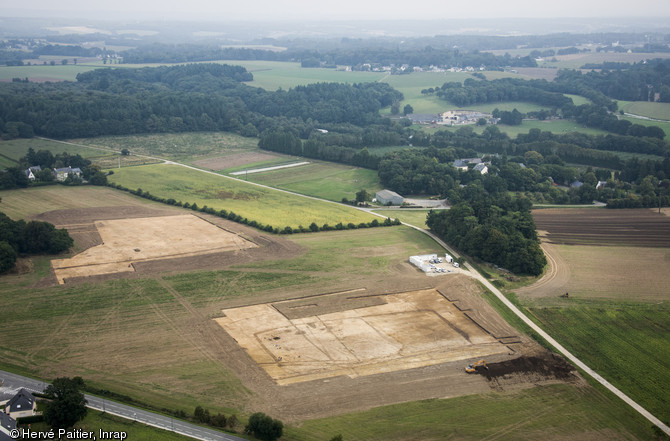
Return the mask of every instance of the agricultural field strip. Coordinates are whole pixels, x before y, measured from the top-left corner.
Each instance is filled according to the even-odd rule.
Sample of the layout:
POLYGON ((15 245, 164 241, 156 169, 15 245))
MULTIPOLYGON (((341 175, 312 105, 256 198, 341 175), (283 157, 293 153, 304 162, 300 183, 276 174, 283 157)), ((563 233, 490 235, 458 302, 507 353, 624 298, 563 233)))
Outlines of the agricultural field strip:
MULTIPOLYGON (((670 427, 665 424, 601 376, 572 354, 553 338, 524 314, 512 303, 493 285, 477 271, 470 268, 466 268, 472 273, 471 277, 477 279, 493 293, 506 306, 516 315, 563 355, 574 363, 581 369, 625 402, 657 427, 670 436, 670 427)), ((181 163, 143 155, 148 158, 161 160, 168 164, 177 165, 198 171, 218 176, 243 182, 260 187, 274 190, 310 199, 323 201, 334 204, 341 205, 340 203, 275 188, 260 184, 247 182, 240 179, 201 169, 181 163)), ((446 249, 453 253, 456 258, 458 254, 453 252, 444 242, 431 233, 421 228, 406 224, 406 225, 416 229, 430 236, 446 249)), ((367 209, 357 208, 363 211, 369 212, 380 217, 385 216, 374 213, 367 209)))

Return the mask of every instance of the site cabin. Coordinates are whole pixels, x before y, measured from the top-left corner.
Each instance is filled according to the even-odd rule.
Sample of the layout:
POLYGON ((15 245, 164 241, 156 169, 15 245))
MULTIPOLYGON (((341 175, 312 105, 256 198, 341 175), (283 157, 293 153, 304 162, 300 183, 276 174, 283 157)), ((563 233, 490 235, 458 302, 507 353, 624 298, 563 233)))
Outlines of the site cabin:
POLYGON ((21 389, 17 394, 6 403, 4 410, 5 413, 14 419, 30 416, 34 416, 36 411, 36 401, 34 396, 30 392, 25 389, 21 389))
POLYGON ((447 254, 445 254, 445 262, 450 263, 454 262, 453 261, 453 257, 451 255, 447 254))

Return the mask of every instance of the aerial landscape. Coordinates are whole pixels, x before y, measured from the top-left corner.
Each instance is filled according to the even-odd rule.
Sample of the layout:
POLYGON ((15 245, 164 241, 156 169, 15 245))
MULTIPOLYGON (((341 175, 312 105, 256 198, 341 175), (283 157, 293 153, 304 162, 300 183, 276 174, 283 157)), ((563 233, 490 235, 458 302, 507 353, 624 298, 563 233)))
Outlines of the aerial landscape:
POLYGON ((665 440, 670 439, 670 108, 670 3, 659 0, 612 4, 602 1, 529 5, 518 1, 468 4, 378 2, 323 4, 299 0, 236 5, 199 0, 190 3, 47 1, 28 0, 0 11, 0 439, 259 440, 665 440))

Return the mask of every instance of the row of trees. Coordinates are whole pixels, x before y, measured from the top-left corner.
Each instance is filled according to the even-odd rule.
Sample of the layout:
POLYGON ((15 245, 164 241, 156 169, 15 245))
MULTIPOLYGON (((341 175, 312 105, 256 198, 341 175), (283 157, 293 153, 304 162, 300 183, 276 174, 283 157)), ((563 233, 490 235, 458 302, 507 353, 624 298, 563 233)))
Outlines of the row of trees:
POLYGON ((132 190, 118 184, 108 184, 112 187, 120 190, 127 191, 135 195, 154 201, 185 208, 217 216, 267 232, 277 234, 292 234, 325 231, 356 229, 382 227, 400 225, 400 221, 397 219, 392 220, 388 218, 381 222, 375 218, 369 222, 362 222, 358 224, 350 223, 345 224, 341 222, 334 225, 324 224, 320 226, 313 222, 307 227, 300 225, 297 227, 286 226, 282 228, 264 224, 224 209, 218 210, 205 205, 201 207, 194 203, 178 201, 172 198, 163 198, 144 191, 140 188, 132 190))

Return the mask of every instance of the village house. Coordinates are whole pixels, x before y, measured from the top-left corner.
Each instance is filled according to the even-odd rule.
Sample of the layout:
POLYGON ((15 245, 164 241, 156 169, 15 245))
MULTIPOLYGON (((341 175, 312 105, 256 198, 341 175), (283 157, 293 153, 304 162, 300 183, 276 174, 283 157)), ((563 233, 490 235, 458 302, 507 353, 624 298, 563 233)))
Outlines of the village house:
POLYGON ((30 392, 25 389, 22 389, 4 405, 4 412, 12 418, 15 419, 22 417, 31 416, 35 415, 36 409, 36 401, 34 396, 30 392))
POLYGON ((24 172, 26 176, 30 181, 34 181, 36 178, 36 174, 41 171, 41 167, 38 165, 39 166, 34 166, 30 167, 24 171, 24 172))
POLYGON ((82 173, 81 168, 72 168, 68 166, 68 167, 54 169, 54 173, 57 181, 62 182, 66 180, 70 176, 81 177, 82 173))
POLYGON ((10 436, 10 434, 16 427, 16 421, 4 412, 0 410, 0 441, 12 441, 15 439, 10 436))

